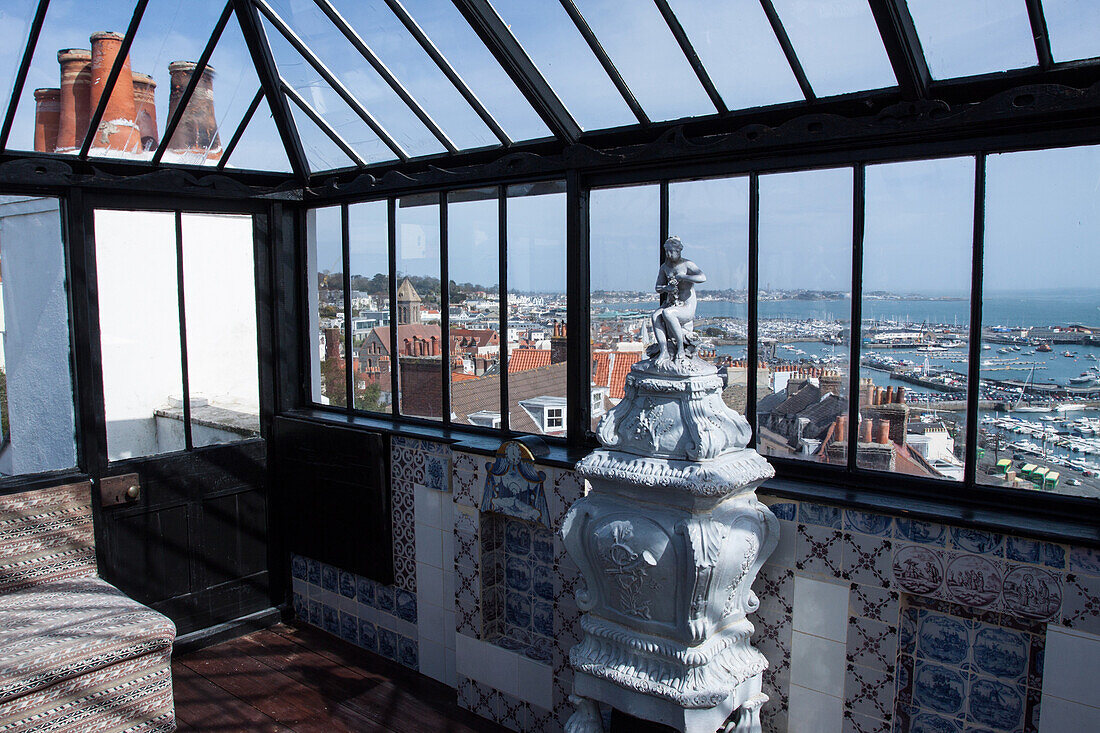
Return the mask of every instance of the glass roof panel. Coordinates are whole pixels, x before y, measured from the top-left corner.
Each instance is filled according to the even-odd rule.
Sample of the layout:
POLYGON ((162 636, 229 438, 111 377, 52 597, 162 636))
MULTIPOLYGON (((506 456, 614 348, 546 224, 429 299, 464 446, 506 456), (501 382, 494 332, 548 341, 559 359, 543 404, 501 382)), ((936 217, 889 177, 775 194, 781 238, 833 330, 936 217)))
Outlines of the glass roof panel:
MULTIPOLYGON (((369 64, 315 3, 281 0, 270 3, 280 16, 349 90, 358 102, 372 115, 411 157, 445 152, 445 147, 415 115, 397 94, 369 64)), ((274 49, 276 41, 290 49, 289 44, 265 18, 265 24, 274 49)), ((384 7, 380 12, 389 12, 384 7)))
POLYGON ((896 81, 868 4, 862 0, 772 0, 816 96, 823 97, 864 90, 876 89, 895 85, 896 81))
POLYGON ((514 142, 550 137, 551 133, 540 118, 450 0, 407 0, 403 4, 407 11, 479 98, 514 142))
MULTIPOLYGON (((280 76, 303 97, 306 102, 368 163, 394 160, 397 156, 375 133, 368 125, 332 88, 321 76, 265 19, 263 23, 280 76)), ((316 150, 321 151, 327 149, 326 145, 333 145, 338 154, 335 158, 343 166, 347 156, 318 128, 317 133, 325 139, 317 143, 316 150)), ((322 155, 316 163, 310 155, 310 168, 314 171, 328 170, 333 167, 324 162, 330 159, 328 155, 322 155)), ((438 146, 432 152, 442 151, 442 147, 438 146)), ((290 102, 296 113, 300 111, 290 102)), ((386 128, 391 135, 396 133, 386 128)))
MULTIPOLYGON (((0 46, 0 106, 4 107, 4 112, 0 112, 0 119, 5 113, 25 47, 28 34, 38 4, 33 0, 11 0, 0 5, 0 26, 4 34, 4 41, 0 46)), ((53 82, 48 86, 55 86, 57 82, 53 82)), ((27 87, 31 83, 28 76, 27 87)))
POLYGON ((932 78, 943 79, 973 75, 1037 65, 1037 58, 1026 6, 1023 0, 908 0, 908 4, 932 78))
MULTIPOLYGON (((239 24, 235 15, 230 18, 223 31, 207 66, 207 74, 212 94, 208 94, 203 81, 192 96, 186 113, 162 159, 165 162, 216 165, 229 141, 260 86, 259 80, 239 24), (192 124, 188 120, 209 120, 209 105, 213 106, 213 130, 192 124)), ((169 110, 166 106, 160 130, 162 136, 167 123, 169 110)), ((271 144, 282 146, 277 134, 271 144)), ((261 163, 261 169, 270 171, 269 165, 261 163)))
POLYGON ((1098 57, 1100 53, 1100 4, 1093 0, 1044 0, 1042 7, 1050 39, 1052 55, 1055 61, 1066 61, 1098 57))
POLYGON ((758 0, 728 0, 719 4, 706 0, 669 0, 670 5, 683 26, 706 69, 728 108, 741 109, 805 99, 758 0))
MULTIPOLYGON (((496 137, 465 100, 400 21, 394 13, 380 3, 365 3, 360 0, 331 0, 333 4, 348 23, 364 40, 393 74, 460 150, 500 144, 496 137)), ((348 45, 346 52, 353 55, 350 62, 362 66, 364 61, 358 52, 348 45)))
POLYGON ((636 123, 637 119, 633 114, 564 9, 555 1, 533 3, 528 0, 493 0, 493 6, 580 126, 587 130, 614 127, 636 123))
MULTIPOLYGON (((264 99, 260 104, 227 161, 225 167, 282 172, 291 172, 292 170, 276 126, 272 117, 269 103, 264 99)), ((236 128, 222 127, 223 145, 227 145, 236 128)))
POLYGON ((716 109, 654 3, 650 2, 624 3, 619 0, 577 0, 576 4, 647 115, 653 120, 667 120, 717 113, 716 109))
MULTIPOLYGON (((307 158, 308 165, 313 173, 349 167, 357 165, 331 139, 328 135, 315 124, 310 117, 291 101, 288 100, 292 115, 307 158)), ((305 100, 313 105, 309 97, 305 100)))
MULTIPOLYGON (((191 76, 187 68, 169 69, 173 61, 196 61, 207 44, 225 4, 225 0, 153 0, 147 5, 130 50, 131 83, 120 77, 103 122, 133 118, 126 127, 134 132, 96 140, 89 154, 98 156, 150 158, 168 117, 173 74, 177 75, 179 85, 184 87, 191 76)), ((134 2, 89 3, 72 0, 55 0, 50 4, 20 105, 10 147, 32 149, 35 109, 33 90, 40 87, 58 87, 60 82, 59 50, 71 48, 91 49, 91 34, 102 30, 124 35, 134 10, 134 2)), ((77 113, 82 128, 72 135, 77 149, 82 142, 86 128, 85 115, 77 113)), ((77 109, 86 108, 88 117, 95 110, 92 100, 85 95, 77 109)))

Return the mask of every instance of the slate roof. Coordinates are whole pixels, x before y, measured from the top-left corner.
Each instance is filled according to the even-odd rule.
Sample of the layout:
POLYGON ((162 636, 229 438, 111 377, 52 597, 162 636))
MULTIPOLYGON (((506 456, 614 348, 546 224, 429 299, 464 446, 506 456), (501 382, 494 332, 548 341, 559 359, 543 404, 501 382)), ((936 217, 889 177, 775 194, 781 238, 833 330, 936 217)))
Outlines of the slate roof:
MULTIPOLYGON (((508 381, 510 428, 515 431, 542 434, 541 428, 519 404, 520 400, 529 400, 543 396, 566 396, 567 362, 561 362, 511 374, 508 381)), ((458 424, 471 424, 466 416, 485 410, 494 412, 499 411, 500 385, 500 374, 495 374, 451 383, 451 406, 454 422, 458 424)))

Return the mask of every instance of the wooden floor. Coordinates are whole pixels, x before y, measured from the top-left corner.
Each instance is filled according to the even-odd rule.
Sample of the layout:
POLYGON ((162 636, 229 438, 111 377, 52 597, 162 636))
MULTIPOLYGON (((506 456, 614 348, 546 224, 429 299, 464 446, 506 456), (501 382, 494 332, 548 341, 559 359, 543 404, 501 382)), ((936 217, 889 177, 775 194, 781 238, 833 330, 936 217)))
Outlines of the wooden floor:
POLYGON ((180 731, 236 732, 391 731, 398 733, 442 732, 451 733, 499 733, 506 730, 457 707, 454 689, 309 627, 280 625, 175 658, 173 664, 176 715, 180 731))

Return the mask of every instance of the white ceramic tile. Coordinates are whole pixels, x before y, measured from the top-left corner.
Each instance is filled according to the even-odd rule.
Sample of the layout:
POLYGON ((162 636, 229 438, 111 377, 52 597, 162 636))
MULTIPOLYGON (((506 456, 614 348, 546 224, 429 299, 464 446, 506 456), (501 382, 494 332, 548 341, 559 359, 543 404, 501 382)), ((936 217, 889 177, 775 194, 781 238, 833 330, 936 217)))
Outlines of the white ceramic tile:
POLYGON ((846 642, 847 636, 849 598, 849 585, 826 582, 796 575, 794 579, 794 589, 792 627, 795 631, 800 631, 835 641, 846 642))
POLYGON ((463 634, 456 634, 455 652, 456 656, 456 670, 458 674, 476 680, 481 673, 481 669, 484 663, 479 653, 479 644, 477 640, 463 634))
POLYGON ((1058 698, 1044 694, 1041 698, 1040 705, 1040 717, 1038 729, 1039 733, 1084 733, 1088 731, 1100 731, 1100 708, 1090 706, 1058 698))
POLYGON ((783 520, 779 521, 780 528, 778 544, 767 560, 767 564, 788 568, 794 567, 795 557, 795 542, 797 534, 795 523, 783 520))
POLYGON ((488 643, 478 641, 461 634, 456 636, 456 667, 457 673, 512 695, 519 696, 518 675, 518 666, 519 656, 488 643))
POLYGON ((451 530, 454 525, 454 504, 452 494, 444 492, 441 496, 441 514, 440 527, 445 530, 451 530))
POLYGON ((340 595, 334 592, 318 588, 311 596, 311 600, 319 600, 322 604, 330 606, 335 608, 339 608, 340 595))
POLYGON ((442 645, 444 641, 444 626, 443 611, 441 607, 430 603, 418 602, 418 624, 419 638, 423 640, 427 639, 442 645))
POLYGON ((840 697, 836 697, 792 684, 790 690, 788 710, 788 726, 787 733, 840 733, 842 726, 843 707, 840 697))
POLYGON ((417 563, 417 594, 419 600, 439 607, 443 607, 443 582, 444 570, 426 563, 417 563))
POLYGON ((442 531, 441 537, 442 553, 442 569, 455 569, 454 544, 454 533, 451 531, 442 531))
POLYGON ((437 528, 446 527, 442 523, 441 493, 423 486, 417 485, 414 489, 414 515, 416 523, 437 528))
POLYGON ((444 648, 444 662, 445 666, 444 673, 444 682, 448 685, 455 688, 457 687, 457 674, 455 660, 455 650, 452 648, 444 648))
MULTIPOLYGON (((1042 691, 1044 698, 1049 695, 1069 701, 1091 705, 1100 705, 1100 691, 1097 686, 1097 681, 1100 677, 1100 637, 1084 632, 1051 625, 1047 625, 1046 646, 1043 668, 1043 680, 1042 691)), ((1045 714, 1045 708, 1041 708, 1041 714, 1045 714)))
POLYGON ((442 569, 442 535, 440 529, 417 523, 415 529, 416 561, 425 563, 442 569))
POLYGON ((444 644, 446 648, 454 649, 456 643, 455 638, 457 634, 456 632, 455 613, 452 609, 451 611, 444 610, 442 624, 444 640, 444 644))
POLYGON ((442 606, 445 611, 453 612, 455 601, 455 574, 452 570, 443 570, 443 579, 442 586, 443 590, 442 601, 442 606))
POLYGON ((393 631, 398 634, 408 637, 415 640, 418 636, 418 627, 415 625, 394 616, 379 611, 372 620, 379 626, 393 631))
POLYGON ((337 604, 337 608, 348 613, 355 614, 357 611, 358 602, 353 598, 349 598, 344 596, 340 596, 337 604))
POLYGON ((518 697, 528 702, 545 709, 551 709, 553 705, 553 674, 550 666, 538 663, 526 657, 520 657, 517 662, 517 681, 518 697))
POLYGON ((804 687, 838 697, 843 695, 846 664, 845 655, 845 644, 796 631, 792 633, 791 654, 791 682, 804 687))
POLYGON ((419 648, 419 669, 420 673, 439 681, 443 682, 446 678, 445 650, 441 644, 434 641, 426 640, 421 636, 418 644, 419 648))
POLYGON ((304 597, 308 597, 308 585, 307 581, 297 578, 292 578, 292 588, 294 592, 298 593, 304 597))

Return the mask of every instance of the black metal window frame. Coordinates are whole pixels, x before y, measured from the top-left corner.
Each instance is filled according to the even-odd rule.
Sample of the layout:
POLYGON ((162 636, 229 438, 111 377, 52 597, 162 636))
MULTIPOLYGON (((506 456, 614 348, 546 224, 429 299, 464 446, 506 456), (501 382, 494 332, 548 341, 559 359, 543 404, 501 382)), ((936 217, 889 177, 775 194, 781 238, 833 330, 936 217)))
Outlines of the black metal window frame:
MULTIPOLYGON (((301 209, 303 216, 310 211, 336 206, 340 207, 344 332, 343 336, 346 404, 342 406, 326 405, 314 401, 310 392, 304 393, 302 403, 313 409, 343 415, 350 419, 365 417, 391 419, 397 424, 440 427, 495 437, 505 437, 526 434, 512 429, 509 419, 507 313, 508 263, 507 209, 508 189, 513 185, 526 183, 563 182, 562 175, 490 185, 457 186, 412 194, 419 197, 438 195, 440 276, 441 419, 434 419, 402 414, 401 409, 397 326, 396 215, 398 200, 411 194, 402 194, 379 198, 364 198, 332 205, 307 206, 301 209), (494 188, 497 205, 497 233, 500 348, 500 427, 496 428, 456 422, 451 420, 450 313, 448 214, 449 199, 452 194, 494 188), (388 273, 389 293, 391 413, 359 409, 354 406, 353 322, 350 285, 350 227, 349 207, 356 204, 387 202, 388 273)), ((584 442, 584 430, 575 429, 570 418, 566 423, 567 437, 541 435, 548 443, 560 445, 584 442)), ((313 367, 310 337, 302 340, 301 358, 307 374, 313 367)), ((576 402, 572 388, 567 387, 567 414, 572 414, 576 402)), ((302 312, 302 333, 310 333, 309 313, 302 312)), ((303 235, 302 248, 308 247, 308 226, 300 226, 303 235)), ((303 281, 308 283, 315 273, 307 273, 303 281)), ((567 207, 569 198, 569 185, 566 181, 567 207)), ((570 351, 567 361, 574 357, 570 351)))

